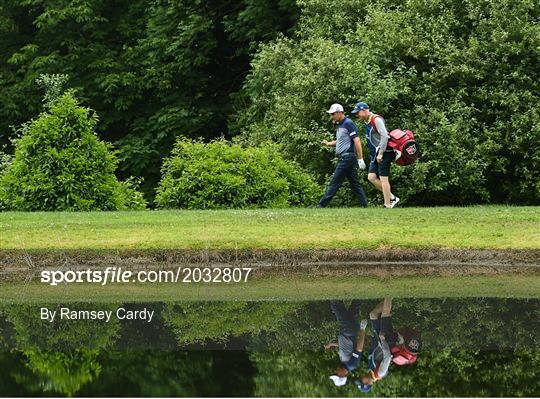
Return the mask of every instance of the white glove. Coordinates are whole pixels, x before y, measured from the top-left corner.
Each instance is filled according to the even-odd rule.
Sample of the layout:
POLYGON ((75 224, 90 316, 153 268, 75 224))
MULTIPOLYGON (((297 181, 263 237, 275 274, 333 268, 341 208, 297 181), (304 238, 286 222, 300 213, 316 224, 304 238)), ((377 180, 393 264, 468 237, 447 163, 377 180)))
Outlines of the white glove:
POLYGON ((360 323, 360 328, 361 330, 365 330, 367 326, 368 322, 366 319, 363 319, 360 323))
POLYGON ((358 162, 359 169, 364 170, 366 167, 366 165, 363 159, 359 159, 358 162))

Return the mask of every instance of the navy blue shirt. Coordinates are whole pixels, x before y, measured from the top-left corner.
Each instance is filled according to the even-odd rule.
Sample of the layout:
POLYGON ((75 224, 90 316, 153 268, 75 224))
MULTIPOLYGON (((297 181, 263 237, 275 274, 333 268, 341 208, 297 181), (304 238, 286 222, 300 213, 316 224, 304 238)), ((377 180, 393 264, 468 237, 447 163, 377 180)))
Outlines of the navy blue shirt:
POLYGON ((361 356, 361 352, 355 351, 353 351, 351 358, 346 362, 342 362, 343 367, 345 367, 348 371, 352 371, 359 367, 360 360, 361 356))
POLYGON ((370 159, 373 160, 376 158, 376 147, 372 144, 371 140, 371 136, 373 128, 371 124, 366 122, 365 127, 365 135, 367 140, 367 144, 370 155, 370 159))
POLYGON ((336 133, 336 153, 338 156, 342 155, 346 153, 355 153, 354 138, 358 137, 358 129, 352 120, 347 117, 345 117, 338 125, 336 133))

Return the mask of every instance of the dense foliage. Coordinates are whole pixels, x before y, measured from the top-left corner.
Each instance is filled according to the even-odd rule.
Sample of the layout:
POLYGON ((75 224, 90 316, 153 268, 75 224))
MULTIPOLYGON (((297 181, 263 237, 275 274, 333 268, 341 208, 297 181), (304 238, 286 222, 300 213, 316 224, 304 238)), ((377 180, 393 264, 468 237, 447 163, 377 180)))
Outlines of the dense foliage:
POLYGON ((231 108, 231 95, 239 90, 249 67, 249 58, 258 42, 271 40, 279 32, 289 32, 299 15, 294 0, 267 1, 263 0, 170 1, 122 0, 113 2, 101 0, 60 0, 52 2, 45 0, 1 0, 0 5, 0 146, 12 135, 10 125, 17 126, 35 116, 40 110, 41 94, 35 89, 34 81, 41 73, 64 73, 70 76, 69 86, 77 89, 83 102, 96 110, 101 119, 98 129, 101 138, 113 143, 119 148, 120 169, 124 177, 135 176, 145 177, 146 191, 150 196, 158 180, 161 158, 168 154, 177 136, 214 138, 227 133, 227 118, 231 108))
POLYGON ((141 194, 137 192, 131 181, 119 182, 114 173, 117 163, 115 156, 109 145, 99 140, 95 133, 97 115, 89 109, 81 106, 71 92, 66 93, 47 103, 45 111, 40 114, 38 118, 23 125, 21 137, 16 140, 16 150, 13 158, 4 172, 0 171, 0 207, 9 210, 36 211, 77 210, 83 211, 94 210, 140 209, 146 206, 141 194))
POLYGON ((300 166, 283 158, 278 151, 277 147, 269 145, 258 147, 243 147, 220 140, 206 144, 179 138, 170 157, 165 160, 163 167, 163 177, 157 190, 156 202, 160 208, 203 208, 208 209, 221 208, 280 207, 313 205, 320 194, 319 188, 310 175, 302 170, 300 166))
POLYGON ((540 3, 528 0, 492 2, 477 0, 432 1, 424 0, 350 0, 342 1, 300 0, 301 16, 296 37, 284 37, 263 46, 255 57, 245 87, 251 102, 248 108, 239 110, 236 124, 248 142, 260 142, 271 138, 284 145, 286 153, 322 177, 330 171, 328 157, 318 143, 327 136, 331 126, 324 110, 333 102, 343 103, 349 112, 357 99, 368 101, 372 110, 385 116, 389 128, 409 128, 415 132, 423 149, 424 158, 412 167, 394 167, 396 192, 409 201, 418 204, 454 204, 487 202, 538 203, 540 199, 540 150, 540 85, 538 60, 540 56, 540 3))
MULTIPOLYGON (((395 193, 410 204, 459 204, 497 202, 520 204, 540 204, 540 104, 539 54, 540 44, 540 3, 529 0, 490 2, 482 0, 329 0, 281 0, 270 3, 264 0, 168 1, 144 1, 62 0, 4 0, 0 1, 0 148, 7 143, 6 153, 13 154, 14 127, 36 117, 41 110, 41 95, 33 83, 40 74, 66 74, 82 101, 100 114, 97 135, 118 147, 118 172, 120 178, 140 177, 146 198, 152 200, 159 181, 162 159, 168 156, 178 137, 209 141, 223 136, 251 146, 273 140, 281 145, 286 158, 296 160, 322 183, 333 170, 332 153, 318 143, 334 133, 325 109, 333 102, 343 103, 349 111, 358 99, 366 100, 375 112, 383 114, 389 128, 409 128, 415 131, 423 149, 424 159, 411 167, 393 167, 395 193)), ((361 174, 371 200, 379 195, 361 174)), ((342 192, 334 205, 348 203, 348 196, 342 192)), ((0 156, 0 172, 7 161, 0 156)))

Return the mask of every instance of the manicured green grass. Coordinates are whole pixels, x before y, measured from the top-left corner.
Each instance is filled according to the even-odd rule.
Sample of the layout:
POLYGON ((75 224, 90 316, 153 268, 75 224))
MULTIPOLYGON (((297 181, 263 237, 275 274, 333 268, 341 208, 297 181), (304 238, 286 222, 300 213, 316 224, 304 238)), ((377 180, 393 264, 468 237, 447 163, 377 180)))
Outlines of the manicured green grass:
POLYGON ((373 277, 354 278, 334 277, 274 277, 249 281, 245 283, 228 284, 129 284, 100 286, 95 284, 77 284, 61 285, 53 287, 35 282, 29 284, 15 283, 0 283, 0 302, 8 303, 45 302, 57 303, 74 301, 97 302, 131 301, 136 302, 202 300, 307 300, 339 298, 377 298, 385 296, 418 298, 423 297, 517 297, 526 298, 537 297, 540 290, 540 278, 536 276, 512 275, 490 276, 426 277, 402 277, 389 279, 373 277))
POLYGON ((177 211, 29 213, 9 212, 0 213, 0 250, 87 249, 321 249, 427 248, 516 249, 540 249, 540 207, 475 206, 471 207, 402 208, 386 210, 380 208, 298 209, 201 211, 177 211))

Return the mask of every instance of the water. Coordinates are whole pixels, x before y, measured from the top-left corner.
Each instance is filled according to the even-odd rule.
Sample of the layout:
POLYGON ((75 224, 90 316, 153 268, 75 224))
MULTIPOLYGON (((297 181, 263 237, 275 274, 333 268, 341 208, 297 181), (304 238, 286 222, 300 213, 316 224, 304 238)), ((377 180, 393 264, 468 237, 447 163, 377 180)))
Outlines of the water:
MULTIPOLYGON (((362 396, 353 382, 367 371, 366 355, 361 357, 360 366, 352 372, 344 386, 336 388, 329 377, 340 364, 336 349, 323 350, 323 345, 336 340, 340 327, 328 301, 292 302, 230 302, 127 303, 94 304, 90 303, 0 305, 0 396, 104 396, 362 396), (110 313, 110 320, 71 320, 59 318, 62 307, 75 311, 110 313), (41 319, 43 309, 58 313, 54 321, 41 319), (121 317, 138 312, 139 319, 118 319, 116 315, 119 308, 121 317), (148 316, 153 311, 151 322, 148 316)), ((394 299, 391 318, 395 329, 411 327, 420 332, 422 347, 415 364, 403 366, 391 365, 388 376, 373 384, 373 396, 539 396, 538 370, 540 365, 539 330, 540 299, 394 299)), ((360 317, 365 317, 378 301, 360 299, 360 317)), ((368 353, 373 331, 369 325, 363 353, 368 353)))

